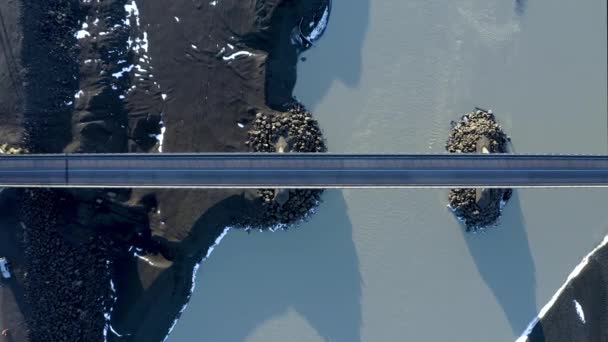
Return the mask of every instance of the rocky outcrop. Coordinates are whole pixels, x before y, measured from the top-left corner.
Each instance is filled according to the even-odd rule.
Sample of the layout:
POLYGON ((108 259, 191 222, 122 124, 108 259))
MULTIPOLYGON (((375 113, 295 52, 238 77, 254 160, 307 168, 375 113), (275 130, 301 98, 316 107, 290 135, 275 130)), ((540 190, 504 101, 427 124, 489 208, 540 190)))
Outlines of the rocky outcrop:
MULTIPOLYGON (((452 122, 452 131, 446 144, 446 150, 451 153, 507 153, 509 138, 502 130, 501 126, 497 123, 492 111, 483 110, 478 108, 475 112, 465 114, 458 123, 452 122)), ((476 231, 495 224, 500 217, 502 209, 512 195, 512 189, 451 189, 448 196, 449 206, 454 212, 458 219, 465 224, 467 231, 476 231)))
MULTIPOLYGON (((280 113, 272 113, 268 114, 258 113, 249 131, 249 138, 246 144, 255 152, 277 152, 281 153, 296 152, 326 152, 327 148, 317 121, 313 119, 311 114, 301 105, 295 102, 288 111, 280 113)), ((286 226, 303 220, 311 214, 320 202, 322 190, 289 189, 259 189, 258 194, 262 197, 264 210, 261 221, 261 227, 286 226)))
MULTIPOLYGON (((3 154, 13 155, 18 154, 23 154, 28 153, 28 150, 24 148, 10 145, 8 144, 0 144, 0 155, 3 154)), ((2 193, 3 192, 5 188, 0 188, 0 193, 2 193)))
POLYGON ((14 146, 6 144, 0 144, 0 154, 7 154, 9 155, 22 154, 29 153, 27 149, 22 147, 14 146))
POLYGON ((313 119, 312 114, 305 109, 302 105, 295 103, 288 111, 281 113, 258 113, 248 133, 249 138, 246 143, 253 152, 279 152, 277 146, 281 137, 287 143, 283 148, 283 152, 326 152, 327 149, 323 138, 322 133, 317 121, 313 119))
POLYGON ((446 150, 451 153, 476 153, 478 149, 478 142, 482 139, 487 139, 487 147, 490 153, 506 153, 509 140, 508 136, 503 132, 501 126, 497 123, 494 115, 491 110, 487 111, 478 108, 475 112, 468 113, 463 116, 459 122, 452 122, 452 131, 446 144, 446 150))

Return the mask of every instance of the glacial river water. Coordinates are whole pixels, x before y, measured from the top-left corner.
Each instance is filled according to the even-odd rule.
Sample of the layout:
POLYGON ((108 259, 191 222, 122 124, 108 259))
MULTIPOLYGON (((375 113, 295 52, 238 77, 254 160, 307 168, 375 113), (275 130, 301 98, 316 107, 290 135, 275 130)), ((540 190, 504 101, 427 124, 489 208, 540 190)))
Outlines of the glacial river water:
MULTIPOLYGON (((513 341, 565 280, 575 265, 608 233, 608 216, 605 205, 608 191, 596 189, 518 190, 506 207, 500 226, 483 234, 466 234, 446 206, 447 190, 357 190, 329 191, 315 218, 296 230, 273 233, 230 232, 199 270, 196 290, 189 306, 170 337, 170 341, 272 342, 445 341, 513 341)), ((507 134, 511 135, 515 153, 608 153, 606 86, 606 1, 528 0, 521 16, 516 13, 514 1, 504 0, 334 0, 328 29, 315 48, 305 53, 306 61, 299 64, 296 96, 315 113, 323 128, 332 152, 442 152, 451 122, 475 106, 493 109, 507 134)))

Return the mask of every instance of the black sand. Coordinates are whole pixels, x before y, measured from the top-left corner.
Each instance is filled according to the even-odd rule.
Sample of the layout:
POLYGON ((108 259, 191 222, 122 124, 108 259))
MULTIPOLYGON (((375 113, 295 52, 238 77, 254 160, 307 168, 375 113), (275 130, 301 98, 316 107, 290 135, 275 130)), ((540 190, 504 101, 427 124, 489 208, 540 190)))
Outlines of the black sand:
POLYGON ((582 270, 579 275, 566 285, 563 291, 552 306, 540 321, 535 324, 528 338, 529 342, 568 342, 572 341, 585 342, 608 341, 608 314, 608 245, 605 245, 589 257, 588 263, 582 270), (579 315, 576 308, 575 299, 581 307, 583 313, 584 321, 579 315))
MULTIPOLYGON (((165 130, 162 152, 217 152, 250 151, 247 132, 257 113, 286 113, 291 103, 298 53, 309 46, 307 42, 292 43, 293 28, 318 19, 327 4, 326 0, 300 2, 273 0, 252 2, 223 0, 213 7, 208 1, 181 1, 163 2, 111 0, 97 2, 17 0, 0 3, 3 29, 0 74, 0 142, 25 147, 35 153, 84 152, 157 152, 160 148, 155 136, 165 130)), ((25 254, 12 256, 22 277, 15 282, 15 293, 23 293, 23 311, 30 328, 10 326, 16 339, 29 335, 29 341, 101 341, 105 332, 110 341, 162 341, 190 295, 193 269, 226 226, 258 224, 263 201, 256 191, 220 190, 124 191, 87 190, 64 191, 36 190, 18 191, 19 215, 25 226, 12 227, 10 244, 23 246, 25 254), (111 307, 111 327, 124 337, 112 334, 105 317, 111 307), (154 260, 153 265, 133 256, 134 252, 154 260), (116 293, 111 292, 110 279, 114 282, 116 293)))

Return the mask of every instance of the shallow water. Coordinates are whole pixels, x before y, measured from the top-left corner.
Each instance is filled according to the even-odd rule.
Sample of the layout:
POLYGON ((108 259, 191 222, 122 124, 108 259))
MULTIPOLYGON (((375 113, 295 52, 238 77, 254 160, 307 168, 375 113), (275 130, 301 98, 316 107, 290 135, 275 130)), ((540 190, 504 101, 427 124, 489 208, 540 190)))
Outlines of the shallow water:
MULTIPOLYGON (((559 287, 576 264, 608 233, 608 218, 604 206, 608 191, 601 189, 517 190, 506 208, 500 227, 483 234, 466 234, 446 207, 447 190, 359 190, 329 191, 315 218, 298 229, 286 232, 249 234, 232 231, 199 270, 197 289, 169 341, 207 340, 228 342, 307 341, 513 341, 559 287)), ((608 153, 606 86, 606 3, 540 0, 521 1, 485 0, 430 1, 419 0, 335 0, 328 29, 315 48, 306 53, 307 60, 299 65, 296 97, 314 112, 325 132, 331 152, 442 152, 450 122, 475 106, 493 109, 513 143, 515 153, 608 153)))

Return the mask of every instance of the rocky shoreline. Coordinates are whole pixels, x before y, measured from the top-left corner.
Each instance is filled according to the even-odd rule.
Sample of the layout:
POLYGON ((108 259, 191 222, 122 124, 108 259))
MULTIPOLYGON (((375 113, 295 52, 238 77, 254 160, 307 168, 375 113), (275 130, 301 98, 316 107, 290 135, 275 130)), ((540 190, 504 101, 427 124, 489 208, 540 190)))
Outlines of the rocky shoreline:
MULTIPOLYGON (((491 110, 485 110, 478 108, 473 112, 469 113, 462 116, 459 122, 452 122, 452 130, 446 145, 446 150, 450 153, 507 153, 510 139, 503 131, 491 110)), ((455 215, 465 226, 467 231, 477 231, 495 225, 501 214, 502 210, 512 195, 512 189, 450 189, 448 196, 449 203, 448 207, 453 211, 455 215)))

